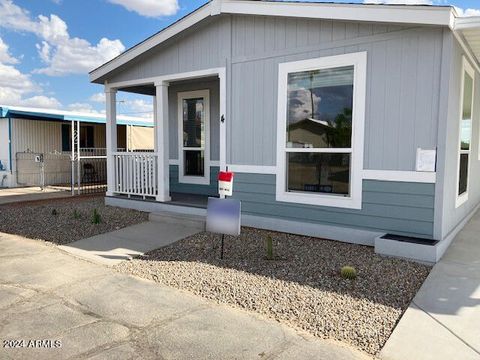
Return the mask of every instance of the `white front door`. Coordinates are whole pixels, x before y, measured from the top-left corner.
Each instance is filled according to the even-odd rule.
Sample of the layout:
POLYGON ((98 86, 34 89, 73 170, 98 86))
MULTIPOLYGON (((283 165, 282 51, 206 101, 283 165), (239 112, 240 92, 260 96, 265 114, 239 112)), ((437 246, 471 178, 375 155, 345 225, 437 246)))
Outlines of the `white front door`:
POLYGON ((210 184, 210 141, 209 137, 210 107, 209 90, 197 90, 199 91, 182 92, 178 93, 178 118, 179 168, 179 183, 201 184, 206 185, 210 184))

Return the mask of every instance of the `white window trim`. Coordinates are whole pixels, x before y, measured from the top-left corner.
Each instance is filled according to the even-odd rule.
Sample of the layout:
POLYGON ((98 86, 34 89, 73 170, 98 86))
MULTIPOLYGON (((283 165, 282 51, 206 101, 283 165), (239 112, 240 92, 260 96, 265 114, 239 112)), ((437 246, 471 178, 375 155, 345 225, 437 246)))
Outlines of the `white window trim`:
POLYGON ((277 154, 276 177, 276 201, 298 203, 321 206, 361 209, 362 203, 362 175, 363 165, 366 86, 367 52, 357 52, 348 54, 284 63, 279 64, 277 123, 277 154), (287 82, 289 73, 294 72, 342 67, 354 65, 354 78, 352 128, 350 191, 350 197, 322 194, 294 192, 286 192, 286 125, 287 103, 287 82))
POLYGON ((179 174, 179 183, 203 185, 210 185, 210 91, 207 89, 203 90, 180 92, 177 94, 178 122, 177 120, 178 128, 178 150, 179 154, 178 158, 179 174), (198 98, 203 96, 205 103, 204 105, 205 109, 205 138, 204 161, 205 161, 204 168, 204 176, 186 176, 184 173, 183 140, 183 109, 182 105, 184 99, 198 98))
POLYGON ((472 153, 473 115, 473 110, 475 98, 475 71, 473 67, 463 55, 462 62, 461 87, 460 92, 458 127, 459 132, 458 136, 457 151, 457 162, 456 185, 456 196, 455 207, 457 208, 464 204, 468 199, 470 180, 470 168, 472 153), (471 118, 472 127, 469 150, 461 150, 461 130, 463 114, 464 91, 465 73, 472 77, 473 82, 472 91, 472 100, 471 118), (465 192, 459 195, 460 162, 460 154, 468 154, 467 175, 467 187, 465 192))

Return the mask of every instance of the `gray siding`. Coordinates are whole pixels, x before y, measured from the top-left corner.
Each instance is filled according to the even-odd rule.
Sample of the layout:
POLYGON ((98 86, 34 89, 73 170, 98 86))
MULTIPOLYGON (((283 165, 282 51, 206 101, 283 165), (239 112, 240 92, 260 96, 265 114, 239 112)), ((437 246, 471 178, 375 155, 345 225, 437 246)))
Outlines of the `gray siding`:
POLYGON ((214 196, 218 196, 218 186, 217 179, 218 177, 219 167, 210 167, 210 185, 205 185, 187 184, 179 183, 178 169, 177 165, 169 165, 170 173, 170 191, 172 192, 194 194, 214 196))
MULTIPOLYGON (((438 148, 439 185, 372 181, 363 181, 363 202, 361 211, 275 202, 275 177, 271 175, 237 174, 235 182, 235 196, 242 199, 245 213, 357 228, 368 229, 429 238, 449 232, 480 201, 480 192, 473 180, 480 174, 478 159, 478 96, 476 106, 473 135, 470 199, 462 208, 454 210, 458 132, 458 101, 460 48, 456 45, 456 54, 453 64, 446 67, 446 34, 454 41, 449 30, 436 27, 408 27, 363 23, 252 16, 233 16, 223 15, 206 20, 136 59, 108 76, 108 81, 115 82, 225 66, 227 70, 227 162, 231 164, 269 166, 276 166, 276 148, 278 63, 363 51, 368 53, 364 159, 364 169, 414 171, 416 148, 433 149, 438 148), (448 106, 444 106, 445 100, 444 84, 445 66, 449 73, 448 106), (442 229, 434 233, 433 223, 442 229), (445 121, 438 125, 445 115, 445 121)), ((170 159, 178 159, 176 93, 179 85, 170 85, 170 159)), ((205 186, 178 184, 178 167, 173 166, 170 173, 172 191, 216 194, 216 185, 205 186)), ((212 143, 211 160, 218 160, 218 144, 212 143)), ((218 101, 218 83, 212 87, 212 103, 218 101)), ((218 130, 211 126, 211 140, 218 141, 218 130)), ((211 124, 218 120, 218 110, 212 109, 211 124)), ((187 90, 199 89, 198 83, 187 90)), ((477 75, 477 91, 480 83, 477 75)))
POLYGON ((434 198, 435 186, 431 184, 377 181, 363 180, 363 197, 361 210, 355 210, 278 202, 275 199, 275 175, 247 174, 236 174, 233 197, 242 200, 242 213, 252 215, 278 218, 282 219, 327 225, 342 226, 382 232, 388 232, 403 235, 429 238, 433 237, 434 198))
POLYGON ((204 21, 122 67, 107 77, 110 82, 144 78, 189 71, 226 66, 227 73, 227 162, 233 164, 273 166, 276 162, 276 119, 278 76, 278 63, 360 51, 368 51, 367 97, 365 133, 365 151, 364 168, 376 170, 414 170, 416 147, 434 149, 437 145, 437 128, 440 72, 443 32, 441 28, 431 27, 410 28, 390 25, 333 21, 253 16, 236 16, 222 15, 204 21))
POLYGON ((169 159, 178 159, 178 101, 177 97, 178 93, 179 92, 209 89, 210 91, 210 160, 217 161, 219 160, 219 93, 219 82, 217 78, 216 80, 206 81, 191 83, 183 83, 169 86, 169 152, 170 150, 169 159))
POLYGON ((133 61, 116 70, 114 73, 108 75, 108 81, 113 82, 152 77, 169 74, 219 67, 224 67, 226 64, 226 59, 230 57, 230 18, 227 16, 222 16, 214 19, 209 19, 202 22, 173 38, 163 44, 140 56, 133 61))
POLYGON ((443 189, 438 195, 438 199, 443 204, 442 208, 437 210, 442 212, 442 219, 438 221, 441 228, 441 237, 445 238, 465 217, 471 213, 480 202, 480 171, 479 148, 480 138, 479 134, 480 130, 479 124, 480 120, 480 75, 476 72, 475 83, 474 104, 472 124, 472 134, 468 199, 464 204, 455 209, 455 205, 457 190, 457 180, 459 125, 460 117, 460 99, 462 68, 462 58, 464 53, 461 47, 453 36, 449 35, 449 41, 453 41, 453 48, 451 61, 451 65, 449 69, 449 91, 446 129, 442 143, 444 150, 445 156, 443 160, 444 172, 442 177, 443 183, 443 189))
POLYGON ((365 132, 365 151, 364 168, 379 170, 414 170, 416 147, 431 149, 436 148, 436 135, 438 112, 438 88, 440 76, 440 57, 442 49, 442 30, 435 28, 410 29, 379 25, 313 20, 234 16, 233 25, 231 84, 231 125, 228 129, 228 161, 234 164, 257 165, 276 165, 276 139, 278 71, 278 63, 362 51, 368 51, 367 96, 365 132))

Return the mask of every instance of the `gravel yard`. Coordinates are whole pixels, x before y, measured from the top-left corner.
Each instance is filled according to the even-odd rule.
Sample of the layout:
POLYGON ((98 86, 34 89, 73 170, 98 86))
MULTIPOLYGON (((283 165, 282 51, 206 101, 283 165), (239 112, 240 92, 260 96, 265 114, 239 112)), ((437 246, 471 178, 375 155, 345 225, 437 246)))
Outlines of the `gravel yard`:
POLYGON ((0 206, 0 232, 15 234, 35 239, 39 239, 59 244, 64 244, 103 233, 109 232, 148 220, 148 213, 108 206, 104 206, 104 196, 89 196, 87 197, 75 197, 64 199, 56 199, 31 202, 15 203, 0 206), (94 224, 92 220, 94 209, 96 209, 101 219, 100 223, 94 224))
POLYGON ((225 243, 225 260, 220 260, 219 254, 220 236, 207 233, 200 233, 163 248, 148 253, 143 257, 121 263, 116 267, 119 271, 129 273, 192 292, 209 299, 259 313, 320 337, 344 341, 374 356, 386 341, 402 314, 430 271, 430 267, 402 260, 381 257, 374 254, 373 248, 288 234, 271 232, 243 227, 241 236, 237 238, 227 236, 225 243), (354 266, 359 274, 356 280, 343 280, 339 274, 340 268, 346 265, 354 266), (267 260, 264 240, 268 234, 273 237, 275 260, 267 260))

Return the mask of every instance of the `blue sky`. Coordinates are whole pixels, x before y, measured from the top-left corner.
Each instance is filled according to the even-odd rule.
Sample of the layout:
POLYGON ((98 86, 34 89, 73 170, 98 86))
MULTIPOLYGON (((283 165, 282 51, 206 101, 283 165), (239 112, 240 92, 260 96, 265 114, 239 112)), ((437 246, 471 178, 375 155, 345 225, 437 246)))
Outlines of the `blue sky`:
MULTIPOLYGON (((87 72, 168 25, 208 1, 206 0, 9 0, 0 0, 0 74, 0 104, 53 108, 69 110, 100 112, 104 109, 102 94, 103 86, 89 84, 87 72)), ((400 3, 432 3, 436 5, 450 4, 462 9, 468 15, 480 15, 480 0, 369 0, 373 2, 400 3)), ((121 95, 118 112, 130 115, 148 116, 151 109, 151 99, 144 97, 121 95)), ((349 0, 340 2, 362 2, 362 0, 349 0)))

